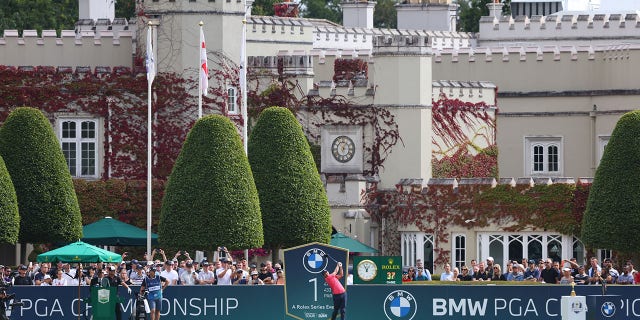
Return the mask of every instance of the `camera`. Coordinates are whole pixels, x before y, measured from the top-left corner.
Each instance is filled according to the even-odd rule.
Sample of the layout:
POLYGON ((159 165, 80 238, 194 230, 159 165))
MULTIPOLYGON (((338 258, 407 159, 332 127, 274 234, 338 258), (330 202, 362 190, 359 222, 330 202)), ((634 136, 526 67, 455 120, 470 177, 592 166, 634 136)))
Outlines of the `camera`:
POLYGON ((181 249, 180 254, 184 255, 186 253, 184 252, 186 251, 182 250, 181 249))

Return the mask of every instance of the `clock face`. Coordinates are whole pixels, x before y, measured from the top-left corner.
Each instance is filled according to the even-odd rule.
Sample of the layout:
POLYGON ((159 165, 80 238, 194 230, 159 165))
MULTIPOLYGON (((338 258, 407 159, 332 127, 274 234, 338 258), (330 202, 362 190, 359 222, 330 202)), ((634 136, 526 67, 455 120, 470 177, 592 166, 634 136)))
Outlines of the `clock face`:
POLYGON ((331 148, 331 152, 333 156, 338 162, 345 163, 350 161, 354 157, 355 151, 355 145, 353 141, 350 137, 344 135, 336 137, 332 143, 331 148))
POLYGON ((369 260, 363 260, 358 264, 357 269, 357 275, 364 281, 370 281, 372 280, 376 277, 377 273, 377 266, 373 261, 369 260))

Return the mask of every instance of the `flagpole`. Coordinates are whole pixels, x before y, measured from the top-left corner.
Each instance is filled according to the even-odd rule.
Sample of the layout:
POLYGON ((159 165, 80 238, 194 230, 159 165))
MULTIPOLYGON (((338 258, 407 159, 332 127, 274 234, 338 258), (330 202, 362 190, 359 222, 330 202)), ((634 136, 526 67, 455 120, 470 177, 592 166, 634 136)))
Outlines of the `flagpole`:
MULTIPOLYGON (((148 129, 147 142, 147 231, 147 237, 146 241, 147 249, 147 253, 151 255, 151 236, 152 214, 152 103, 151 99, 152 95, 152 85, 153 77, 155 74, 155 66, 152 72, 150 70, 150 66, 154 66, 155 63, 152 57, 153 52, 147 52, 148 59, 147 64, 148 90, 148 120, 147 125, 148 129)), ((148 21, 148 38, 147 50, 152 50, 151 40, 152 38, 152 22, 148 21)))
POLYGON ((247 98, 247 64, 246 45, 247 23, 247 14, 248 10, 246 0, 243 1, 244 9, 244 14, 242 30, 241 56, 240 67, 240 81, 242 96, 242 101, 241 110, 243 125, 243 141, 245 152, 248 156, 248 139, 247 98))
MULTIPOLYGON (((198 89, 198 119, 202 118, 202 85, 203 87, 201 74, 202 72, 202 63, 200 57, 201 57, 201 53, 202 47, 201 38, 199 38, 198 51, 199 58, 198 73, 199 82, 198 89)), ((200 27, 200 35, 202 35, 203 31, 203 20, 198 23, 200 27)))

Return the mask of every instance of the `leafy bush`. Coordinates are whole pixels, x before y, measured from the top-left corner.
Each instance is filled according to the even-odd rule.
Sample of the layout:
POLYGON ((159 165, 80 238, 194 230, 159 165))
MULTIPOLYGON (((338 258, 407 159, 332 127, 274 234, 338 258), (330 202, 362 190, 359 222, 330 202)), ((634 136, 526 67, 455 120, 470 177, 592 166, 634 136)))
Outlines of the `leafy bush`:
POLYGON ((32 243, 63 242, 76 241, 82 237, 82 226, 80 210, 69 171, 63 154, 50 123, 38 109, 23 107, 15 110, 9 115, 0 131, 0 154, 4 159, 16 192, 20 217, 20 226, 19 241, 32 243))
POLYGON ((228 118, 217 115, 211 115, 198 120, 189 133, 167 183, 161 211, 159 227, 159 240, 164 245, 190 250, 195 249, 204 250, 226 245, 230 250, 260 247, 263 245, 263 232, 258 195, 249 164, 242 143, 235 127, 228 118))
POLYGON ((584 215, 581 240, 589 247, 594 248, 611 249, 629 253, 637 250, 640 245, 640 235, 637 231, 640 227, 640 197, 637 192, 640 188, 640 149, 640 111, 632 111, 622 116, 617 123, 597 169, 587 202, 586 211, 584 215))
POLYGON ((19 217, 17 198, 14 187, 6 167, 4 161, 0 156, 0 243, 16 244, 18 240, 20 215, 19 217))
POLYGON ((248 145, 249 159, 259 195, 264 229, 265 243, 268 247, 274 249, 299 245, 311 242, 329 243, 331 233, 331 218, 328 200, 306 138, 299 123, 288 109, 279 107, 271 107, 263 111, 253 129, 248 145))

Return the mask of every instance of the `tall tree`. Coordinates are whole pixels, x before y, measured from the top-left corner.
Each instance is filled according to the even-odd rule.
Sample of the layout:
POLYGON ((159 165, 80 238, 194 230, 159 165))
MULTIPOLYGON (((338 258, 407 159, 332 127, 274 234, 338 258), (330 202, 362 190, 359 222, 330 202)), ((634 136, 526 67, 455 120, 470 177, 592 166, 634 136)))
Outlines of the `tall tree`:
POLYGON ((340 24, 342 21, 342 12, 340 4, 340 0, 301 0, 301 16, 307 18, 311 18, 324 19, 340 24))
POLYGON ((379 28, 386 28, 393 29, 397 28, 397 11, 395 8, 396 1, 392 0, 378 0, 375 7, 374 16, 374 27, 379 28))
POLYGON ((266 246, 272 249, 299 245, 314 241, 328 243, 331 235, 331 224, 330 209, 326 193, 317 170, 307 141, 300 124, 288 109, 279 107, 271 107, 264 110, 260 115, 252 131, 248 146, 249 157, 260 199, 266 246))
POLYGON ((159 240, 164 245, 185 249, 210 250, 219 246, 225 246, 233 250, 259 247, 263 246, 263 232, 258 195, 249 164, 242 143, 235 127, 228 118, 218 115, 210 115, 197 121, 189 133, 168 180, 162 205, 159 227, 159 240))
POLYGON ((0 243, 14 244, 18 242, 20 215, 19 217, 17 198, 14 187, 6 167, 4 160, 0 156, 0 243))
POLYGON ((459 17, 458 30, 465 32, 479 32, 479 23, 481 16, 489 16, 489 10, 486 4, 492 3, 494 0, 462 0, 458 2, 459 6, 459 17))
POLYGON ((638 192, 640 185, 640 111, 632 111, 622 116, 617 123, 597 169, 589 195, 583 220, 581 241, 587 246, 593 248, 611 249, 627 253, 637 251, 640 246, 640 234, 636 231, 640 230, 640 196, 638 192))
POLYGON ((74 241, 82 238, 82 224, 80 210, 69 171, 62 151, 53 131, 51 124, 39 110, 32 108, 22 107, 14 110, 7 118, 0 130, 0 154, 4 159, 15 188, 20 216, 20 228, 19 241, 33 243, 62 242, 74 241))
POLYGON ((273 6, 275 2, 281 2, 278 0, 257 0, 253 2, 252 7, 252 12, 251 10, 252 15, 263 16, 274 16, 275 14, 273 6))

